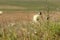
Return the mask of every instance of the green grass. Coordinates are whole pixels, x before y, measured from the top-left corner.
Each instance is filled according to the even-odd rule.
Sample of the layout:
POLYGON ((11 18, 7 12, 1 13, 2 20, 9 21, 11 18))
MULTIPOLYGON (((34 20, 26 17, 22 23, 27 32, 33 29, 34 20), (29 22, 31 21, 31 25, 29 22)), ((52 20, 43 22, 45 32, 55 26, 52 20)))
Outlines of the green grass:
POLYGON ((9 0, 7 1, 8 0, 4 1, 0 1, 0 5, 7 5, 10 6, 8 5, 13 6, 23 7, 27 9, 3 9, 5 8, 0 9, 1 10, 16 10, 29 11, 38 11, 43 10, 47 10, 47 8, 50 10, 57 10, 57 8, 60 9, 60 2, 59 1, 55 2, 57 1, 48 1, 48 2, 40 0, 41 1, 17 1, 19 0, 15 1, 9 0), (47 7, 46 8, 46 6, 47 6, 47 7))
POLYGON ((1 25, 0 28, 0 40, 60 40, 60 24, 55 22, 51 23, 53 22, 49 22, 49 25, 47 25, 47 23, 33 24, 29 23, 25 24, 16 23, 14 26, 8 25, 10 26, 6 25, 1 25))
POLYGON ((29 22, 25 23, 15 22, 16 23, 12 26, 13 25, 9 23, 8 25, 8 23, 5 19, 5 24, 2 22, 0 25, 0 40, 60 40, 60 22, 58 22, 54 21, 54 22, 50 20, 48 23, 48 20, 42 21, 44 20, 40 20, 39 23, 31 23, 33 22, 27 23, 29 22))
MULTIPOLYGON (((8 5, 15 6, 24 7, 28 9, 15 9, 18 10, 28 10, 26 11, 31 10, 37 10, 44 9, 45 4, 44 6, 43 2, 38 2, 40 1, 34 2, 35 1, 31 2, 26 2, 14 1, 11 2, 11 1, 7 2, 0 2, 1 5, 8 5), (41 8, 40 9, 40 7, 41 7, 41 8)), ((13 8, 12 10, 14 10, 13 8)), ((4 9, 3 8, 3 10, 4 10, 4 9)), ((8 8, 8 10, 9 10, 9 9, 8 8)))

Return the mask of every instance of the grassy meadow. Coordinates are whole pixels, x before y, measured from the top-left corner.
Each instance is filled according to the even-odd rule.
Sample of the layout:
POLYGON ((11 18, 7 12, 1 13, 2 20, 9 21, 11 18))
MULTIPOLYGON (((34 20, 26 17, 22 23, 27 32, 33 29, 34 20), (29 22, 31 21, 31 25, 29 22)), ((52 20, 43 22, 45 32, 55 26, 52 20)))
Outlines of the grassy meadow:
POLYGON ((13 10, 20 11, 18 10, 22 11, 20 10, 25 11, 38 11, 43 10, 47 10, 47 8, 50 10, 59 10, 60 8, 60 1, 56 0, 58 1, 55 0, 55 1, 50 0, 52 1, 49 0, 45 1, 47 0, 42 0, 38 1, 40 0, 35 1, 31 1, 27 0, 29 1, 19 0, 0 0, 0 10, 8 10, 6 11, 11 10, 9 11, 13 10))
POLYGON ((60 22, 56 23, 58 22, 48 22, 48 20, 45 22, 40 22, 39 24, 27 23, 26 24, 17 22, 12 26, 12 24, 7 24, 7 21, 6 24, 2 23, 4 24, 0 24, 0 40, 60 40, 60 22))
MULTIPOLYGON (((8 24, 8 21, 5 20, 2 20, 2 23, 0 23, 0 40, 60 40, 60 19, 58 19, 57 21, 54 20, 53 22, 52 20, 46 20, 44 21, 44 20, 41 20, 42 18, 40 19, 41 20, 39 23, 20 23, 20 22, 17 22, 15 21, 15 24, 12 23, 8 24), (4 23, 6 23, 4 24, 4 23)), ((34 1, 34 0, 30 1, 30 0, 0 0, 0 10, 2 10, 2 11, 7 11, 7 12, 9 11, 10 13, 11 11, 26 11, 27 13, 28 11, 41 11, 42 9, 43 11, 47 11, 48 13, 47 13, 47 16, 48 14, 54 14, 55 13, 56 14, 59 12, 60 13, 60 1, 59 0, 48 0, 46 1, 46 0, 36 0, 34 1), (54 11, 54 13, 51 12, 54 11)), ((55 17, 56 15, 53 15, 55 18, 58 18, 58 17, 55 17)), ((46 17, 48 17, 46 16, 46 17)), ((59 17, 60 18, 60 16, 59 17)), ((57 15, 58 16, 58 15, 57 15)), ((52 17, 51 17, 52 18, 52 17)))

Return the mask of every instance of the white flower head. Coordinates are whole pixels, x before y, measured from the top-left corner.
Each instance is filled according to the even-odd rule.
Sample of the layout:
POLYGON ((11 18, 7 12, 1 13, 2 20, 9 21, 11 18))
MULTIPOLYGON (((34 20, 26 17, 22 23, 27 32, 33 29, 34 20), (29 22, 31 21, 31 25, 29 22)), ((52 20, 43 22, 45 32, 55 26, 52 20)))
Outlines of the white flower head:
POLYGON ((33 17, 33 20, 34 22, 38 22, 40 16, 39 12, 37 15, 36 13, 33 17))
POLYGON ((2 12, 4 11, 0 11, 0 14, 4 13, 2 12))

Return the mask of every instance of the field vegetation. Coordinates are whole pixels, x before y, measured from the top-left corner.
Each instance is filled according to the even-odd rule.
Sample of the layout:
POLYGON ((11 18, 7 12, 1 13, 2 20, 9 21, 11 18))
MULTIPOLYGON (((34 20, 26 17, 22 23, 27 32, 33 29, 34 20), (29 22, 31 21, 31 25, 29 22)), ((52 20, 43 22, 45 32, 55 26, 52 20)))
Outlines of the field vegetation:
POLYGON ((3 14, 0 15, 0 40, 60 40, 60 1, 58 0, 46 0, 48 1, 44 0, 30 0, 32 1, 28 0, 0 0, 0 10, 3 11, 3 14), (35 13, 36 11, 36 13, 42 10, 43 15, 40 19, 39 23, 37 23, 29 22, 25 19, 18 19, 20 18, 21 15, 21 18, 22 18, 26 17, 24 15, 27 15, 27 19, 30 20, 28 17, 27 13, 29 13, 29 15, 34 13, 31 13, 34 12, 35 13), (47 19, 48 15, 49 13, 49 20, 47 19), (26 20, 27 22, 23 22, 22 20, 26 20), (21 14, 22 12, 23 14, 23 15, 22 17, 21 14))

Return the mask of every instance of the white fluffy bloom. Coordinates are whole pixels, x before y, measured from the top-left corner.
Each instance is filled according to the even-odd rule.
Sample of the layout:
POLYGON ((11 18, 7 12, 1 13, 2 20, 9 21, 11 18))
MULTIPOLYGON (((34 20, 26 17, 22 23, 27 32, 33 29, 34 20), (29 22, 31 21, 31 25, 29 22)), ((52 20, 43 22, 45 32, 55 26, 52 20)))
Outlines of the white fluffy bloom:
POLYGON ((38 22, 38 20, 37 20, 40 15, 38 14, 37 14, 33 16, 33 20, 34 22, 38 22))
POLYGON ((0 11, 0 14, 4 13, 2 12, 4 11, 0 11))

